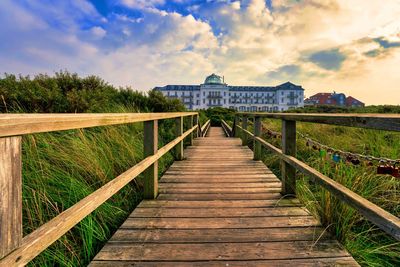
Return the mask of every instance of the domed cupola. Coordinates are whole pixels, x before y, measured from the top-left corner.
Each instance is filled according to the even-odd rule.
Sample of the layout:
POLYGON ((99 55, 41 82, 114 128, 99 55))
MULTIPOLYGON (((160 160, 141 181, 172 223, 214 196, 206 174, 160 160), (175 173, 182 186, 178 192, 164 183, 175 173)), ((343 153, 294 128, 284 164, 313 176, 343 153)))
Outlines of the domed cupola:
POLYGON ((206 77, 204 84, 224 84, 223 81, 222 77, 217 75, 213 73, 213 74, 210 75, 206 77))

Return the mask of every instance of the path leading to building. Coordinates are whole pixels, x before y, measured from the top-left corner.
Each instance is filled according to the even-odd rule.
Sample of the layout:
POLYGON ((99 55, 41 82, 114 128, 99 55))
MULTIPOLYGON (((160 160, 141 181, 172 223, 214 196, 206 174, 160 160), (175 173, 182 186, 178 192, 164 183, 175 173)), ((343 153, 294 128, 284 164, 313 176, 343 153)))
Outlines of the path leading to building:
POLYGON ((208 137, 195 139, 193 146, 185 150, 185 160, 175 162, 163 176, 159 183, 160 194, 156 200, 143 200, 94 259, 90 266, 297 266, 358 266, 349 253, 335 240, 325 233, 318 221, 295 199, 281 199, 279 179, 260 161, 254 161, 252 151, 241 144, 240 139, 225 137, 221 127, 211 127, 208 137))

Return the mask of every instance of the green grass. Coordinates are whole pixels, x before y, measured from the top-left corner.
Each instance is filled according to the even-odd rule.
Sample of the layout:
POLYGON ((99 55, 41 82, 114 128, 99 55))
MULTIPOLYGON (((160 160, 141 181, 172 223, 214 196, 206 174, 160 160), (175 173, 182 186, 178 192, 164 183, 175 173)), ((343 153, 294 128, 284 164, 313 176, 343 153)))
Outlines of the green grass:
MULTIPOLYGON (((24 235, 29 233, 91 193, 143 159, 143 139, 142 122, 128 125, 100 127, 87 129, 30 135, 23 137, 23 217, 24 235)), ((47 249, 31 262, 30 266, 85 266, 94 256, 140 201, 142 197, 142 186, 139 178, 129 184, 47 249)), ((160 121, 160 147, 174 138, 171 132, 172 120, 160 121)), ((159 169, 161 174, 173 162, 173 156, 169 153, 159 160, 159 169)))
MULTIPOLYGON (((400 243, 363 218, 358 212, 341 202, 321 187, 309 181, 308 177, 300 174, 297 184, 297 196, 307 207, 347 249, 362 266, 400 266, 400 243)), ((350 163, 342 162, 338 164, 329 159, 320 157, 318 152, 305 145, 305 140, 298 136, 297 145, 298 150, 297 157, 319 171, 396 216, 400 216, 400 179, 385 175, 376 175, 376 166, 369 166, 362 164, 355 166, 350 163)), ((297 130, 326 145, 339 149, 350 152, 397 159, 400 154, 400 133, 344 127, 305 123, 297 123, 297 130)), ((264 149, 265 163, 280 177, 278 158, 264 149)), ((279 120, 264 120, 264 124, 272 130, 281 132, 279 120)), ((265 136, 263 138, 278 147, 282 146, 280 140, 265 136)))

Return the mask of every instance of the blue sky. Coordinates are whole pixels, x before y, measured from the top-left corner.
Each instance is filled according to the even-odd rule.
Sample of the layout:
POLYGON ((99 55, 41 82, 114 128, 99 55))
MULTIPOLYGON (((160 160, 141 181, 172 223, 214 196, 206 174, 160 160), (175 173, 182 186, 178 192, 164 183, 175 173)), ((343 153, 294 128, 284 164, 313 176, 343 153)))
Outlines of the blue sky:
POLYGON ((248 0, 244 1, 228 0, 108 0, 1 0, 0 5, 0 72, 27 75, 42 73, 52 74, 56 71, 67 70, 83 75, 99 75, 110 83, 119 86, 130 86, 135 89, 144 91, 160 85, 171 84, 200 84, 207 75, 214 72, 225 76, 226 83, 234 85, 274 85, 289 81, 302 85, 306 90, 306 95, 321 92, 337 91, 352 95, 369 104, 387 103, 400 105, 400 94, 398 87, 400 76, 398 70, 400 62, 400 0, 387 0, 383 6, 381 0, 248 0))

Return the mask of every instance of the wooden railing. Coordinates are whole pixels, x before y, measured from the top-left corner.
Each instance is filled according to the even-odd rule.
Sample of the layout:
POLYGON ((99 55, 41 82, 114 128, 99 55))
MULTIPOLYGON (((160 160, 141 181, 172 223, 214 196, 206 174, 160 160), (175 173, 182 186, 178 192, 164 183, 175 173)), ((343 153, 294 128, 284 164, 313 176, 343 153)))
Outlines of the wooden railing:
POLYGON ((296 170, 301 172, 311 178, 342 201, 346 203, 361 213, 364 217, 390 235, 400 241, 400 219, 330 178, 319 172, 296 158, 296 121, 356 127, 374 129, 393 131, 400 131, 400 115, 386 114, 306 114, 274 113, 238 113, 235 118, 232 129, 232 136, 241 137, 245 145, 250 138, 253 139, 254 160, 261 160, 261 147, 267 148, 281 158, 282 189, 281 191, 282 195, 296 195, 296 170), (276 147, 261 138, 261 118, 282 119, 282 150, 276 147), (253 119, 254 134, 247 130, 248 121, 249 117, 253 119))
POLYGON ((223 129, 225 134, 227 137, 232 136, 232 129, 228 124, 228 123, 223 120, 221 120, 221 125, 223 129))
POLYGON ((0 115, 0 236, 0 266, 21 266, 26 264, 39 254, 107 200, 140 174, 144 172, 144 197, 151 200, 158 195, 158 159, 175 147, 175 158, 179 160, 183 159, 183 140, 188 137, 191 144, 194 137, 202 136, 202 132, 196 131, 199 127, 198 120, 198 114, 194 112, 184 112, 182 113, 140 113, 118 114, 14 114, 0 115), (144 121, 144 159, 97 190, 72 206, 25 237, 22 234, 22 173, 21 166, 22 158, 21 147, 22 135, 38 133, 109 125, 126 124, 144 121), (158 150, 158 120, 175 119, 175 139, 158 150), (190 117, 189 129, 184 132, 183 117, 190 117))
POLYGON ((206 137, 206 136, 211 125, 211 123, 209 119, 208 122, 207 120, 201 128, 200 127, 201 131, 201 135, 202 137, 206 137))

